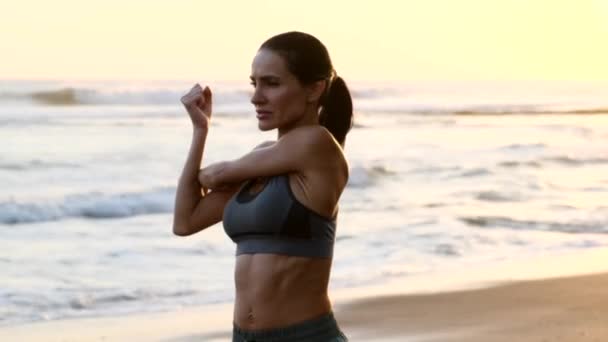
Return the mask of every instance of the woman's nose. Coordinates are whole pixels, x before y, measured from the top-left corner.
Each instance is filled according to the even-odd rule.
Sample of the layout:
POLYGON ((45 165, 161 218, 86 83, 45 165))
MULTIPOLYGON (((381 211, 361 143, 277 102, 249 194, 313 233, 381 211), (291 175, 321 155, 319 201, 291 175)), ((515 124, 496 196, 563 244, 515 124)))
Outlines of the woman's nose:
POLYGON ((252 104, 256 105, 261 104, 264 102, 264 98, 262 94, 261 93, 260 89, 256 87, 254 90, 250 100, 252 104))

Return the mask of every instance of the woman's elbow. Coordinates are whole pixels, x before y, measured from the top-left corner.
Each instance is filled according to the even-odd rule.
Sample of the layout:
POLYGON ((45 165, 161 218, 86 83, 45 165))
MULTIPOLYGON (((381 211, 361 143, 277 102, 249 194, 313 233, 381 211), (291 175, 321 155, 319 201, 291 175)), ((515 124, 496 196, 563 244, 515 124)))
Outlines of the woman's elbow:
POLYGON ((179 225, 175 225, 174 223, 173 228, 173 233, 174 235, 183 237, 188 236, 193 234, 193 231, 189 229, 186 227, 179 225))
POLYGON ((194 234, 194 233, 199 230, 192 229, 192 225, 188 223, 188 220, 182 219, 175 219, 178 217, 174 217, 173 225, 172 230, 173 234, 177 236, 183 236, 181 237, 188 236, 194 234))
POLYGON ((206 223, 194 225, 182 224, 175 224, 174 222, 173 229, 173 234, 177 236, 183 237, 195 234, 205 229, 211 225, 212 224, 204 224, 206 223))

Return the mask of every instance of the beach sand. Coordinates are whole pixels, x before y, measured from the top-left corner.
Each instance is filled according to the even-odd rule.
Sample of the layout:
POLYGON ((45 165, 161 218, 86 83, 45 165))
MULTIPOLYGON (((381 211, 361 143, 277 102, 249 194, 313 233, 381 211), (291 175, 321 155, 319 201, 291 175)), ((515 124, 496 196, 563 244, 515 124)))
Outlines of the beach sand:
POLYGON ((351 331, 352 341, 497 341, 608 341, 608 273, 592 275, 520 282, 482 289, 423 295, 390 296, 361 300, 341 306, 336 317, 344 328, 351 331))
MULTIPOLYGON (((590 275, 518 282, 481 289, 418 295, 395 295, 363 299, 336 305, 336 316, 342 328, 353 341, 586 341, 608 341, 608 273, 590 275)), ((154 341, 177 342, 204 341, 230 341, 230 335, 226 325, 230 322, 231 306, 224 304, 204 308, 156 314, 144 314, 113 318, 81 319, 36 323, 0 329, 0 341, 154 341)))

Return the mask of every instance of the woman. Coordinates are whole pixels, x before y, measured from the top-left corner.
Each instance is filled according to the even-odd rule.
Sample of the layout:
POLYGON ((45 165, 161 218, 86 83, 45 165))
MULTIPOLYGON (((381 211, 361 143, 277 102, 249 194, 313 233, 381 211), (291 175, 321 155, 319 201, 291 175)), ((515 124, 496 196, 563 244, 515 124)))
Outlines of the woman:
POLYGON ((348 179, 348 166, 342 150, 346 136, 352 125, 352 106, 350 94, 343 80, 336 76, 327 51, 323 44, 313 36, 299 32, 289 32, 270 38, 261 46, 253 61, 251 79, 254 90, 251 100, 256 109, 259 129, 264 131, 278 129, 278 140, 262 143, 251 152, 236 160, 208 165, 199 171, 212 111, 212 95, 208 87, 202 88, 197 84, 181 99, 194 125, 192 145, 177 188, 173 232, 181 236, 190 235, 223 220, 225 232, 237 243, 235 279, 236 297, 234 312, 233 341, 346 341, 333 316, 327 290, 331 266, 339 199, 348 179))

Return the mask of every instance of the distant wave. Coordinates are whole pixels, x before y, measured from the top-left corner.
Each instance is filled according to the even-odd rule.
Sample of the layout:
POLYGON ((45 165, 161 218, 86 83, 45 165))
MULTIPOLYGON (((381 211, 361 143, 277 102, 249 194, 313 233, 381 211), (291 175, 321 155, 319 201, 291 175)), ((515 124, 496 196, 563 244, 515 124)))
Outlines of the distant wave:
POLYGON ((59 202, 18 203, 14 201, 0 203, 0 223, 11 225, 38 222, 53 221, 76 217, 99 219, 128 217, 137 215, 173 212, 173 198, 175 189, 164 188, 138 193, 127 193, 110 195, 99 193, 92 193, 72 195, 68 196, 59 202))
POLYGON ((462 103, 444 103, 441 97, 434 99, 429 99, 428 102, 413 103, 399 98, 380 98, 372 100, 354 101, 355 109, 362 112, 377 112, 391 114, 402 114, 432 116, 452 115, 459 116, 474 116, 521 115, 597 115, 608 114, 608 106, 596 106, 582 103, 574 106, 546 105, 494 104, 481 105, 462 103))
POLYGON ((364 103, 357 103, 355 100, 355 109, 365 113, 387 113, 430 116, 443 116, 447 115, 466 116, 533 115, 601 115, 608 114, 608 107, 590 107, 582 105, 578 108, 565 108, 551 105, 543 106, 525 106, 513 104, 497 105, 489 105, 481 107, 456 104, 441 104, 441 98, 437 98, 437 103, 422 103, 418 104, 404 103, 399 99, 378 99, 378 101, 367 101, 364 103))
POLYGON ((593 157, 589 158, 565 156, 553 156, 549 157, 543 158, 543 161, 551 162, 564 165, 573 166, 578 166, 588 164, 608 164, 608 157, 593 157))
POLYGON ((454 244, 446 243, 440 243, 435 246, 432 252, 435 254, 448 257, 461 256, 462 254, 454 244))
MULTIPOLYGON (((496 97, 491 97, 484 103, 484 98, 468 93, 446 93, 438 90, 410 88, 361 86, 352 88, 351 92, 354 99, 355 110, 359 112, 390 113, 414 115, 513 115, 522 114, 529 115, 560 114, 581 115, 608 114, 608 104, 603 103, 604 99, 592 98, 582 98, 571 104, 558 104, 559 97, 552 98, 542 97, 533 104, 523 103, 510 99, 503 103, 496 103, 496 97)), ((0 92, 0 102, 20 100, 46 106, 113 105, 172 105, 179 106, 181 97, 190 86, 173 84, 168 86, 147 84, 137 85, 112 85, 91 83, 71 85, 56 84, 51 86, 45 85, 46 89, 13 90, 0 92)), ((231 113, 250 112, 252 108, 250 102, 250 90, 241 85, 231 85, 214 89, 214 105, 218 105, 231 113)))
POLYGON ((398 90, 394 88, 374 88, 356 89, 352 88, 348 90, 350 90, 351 96, 355 99, 365 99, 384 98, 390 96, 394 97, 400 95, 398 90))
POLYGON ((446 179, 469 178, 481 177, 484 176, 493 175, 492 171, 489 170, 485 168, 472 168, 470 169, 458 170, 454 173, 447 175, 442 178, 446 179))
MULTIPOLYGON (((0 103, 4 101, 27 101, 42 105, 51 106, 103 105, 180 105, 180 99, 187 89, 148 89, 144 88, 140 89, 120 89, 106 88, 100 89, 76 87, 60 87, 54 89, 40 90, 28 92, 6 92, 0 93, 0 103)), ((249 101, 249 95, 246 91, 238 89, 219 91, 215 92, 214 104, 233 106, 244 105, 251 108, 249 101)))
POLYGON ((378 165, 372 166, 358 166, 351 168, 348 182, 348 186, 357 188, 362 187, 367 187, 372 185, 382 178, 396 174, 395 172, 389 169, 384 166, 378 165))
POLYGON ((25 95, 38 103, 46 105, 143 105, 170 104, 179 104, 181 93, 176 91, 164 90, 103 90, 105 91, 85 88, 74 88, 69 87, 52 90, 34 92, 25 95))
POLYGON ((52 293, 44 294, 38 293, 34 294, 24 291, 5 291, 5 297, 0 303, 8 310, 0 310, 0 328, 6 323, 10 324, 81 317, 95 317, 119 313, 140 312, 142 306, 152 307, 152 310, 159 310, 168 309, 172 307, 169 303, 179 302, 183 300, 190 300, 195 301, 199 292, 193 289, 188 289, 169 291, 139 288, 133 289, 114 288, 108 289, 83 289, 55 289, 52 293))
POLYGON ((424 166, 419 166, 408 170, 408 173, 415 174, 423 174, 427 175, 438 174, 448 172, 456 172, 462 170, 462 168, 458 166, 441 166, 428 165, 424 166))
POLYGON ((72 309, 80 310, 87 309, 91 309, 96 306, 101 306, 111 304, 146 300, 152 298, 171 298, 189 296, 195 295, 197 292, 193 290, 186 290, 170 292, 154 292, 142 290, 129 291, 127 290, 115 290, 114 293, 108 293, 106 294, 93 292, 89 295, 83 296, 83 295, 70 299, 67 304, 72 309))
POLYGON ((503 161, 498 164, 499 166, 507 168, 528 167, 536 168, 540 168, 541 167, 541 163, 537 161, 503 161))
POLYGON ((547 147, 547 145, 542 143, 525 144, 513 143, 515 144, 511 144, 501 147, 501 149, 512 150, 518 150, 527 149, 525 150, 532 149, 543 149, 547 147))
POLYGON ((356 121, 354 121, 352 127, 354 129, 359 129, 368 128, 368 126, 360 123, 356 121))
POLYGON ((469 109, 454 111, 453 113, 457 115, 501 115, 524 114, 581 114, 585 115, 596 114, 608 114, 608 107, 589 108, 571 109, 552 109, 529 107, 506 106, 504 107, 499 106, 497 107, 490 107, 483 109, 469 109))
POLYGON ((58 90, 50 91, 43 91, 31 93, 30 95, 32 99, 41 103, 51 105, 70 105, 83 104, 77 96, 76 90, 72 88, 63 88, 58 90))
POLYGON ((521 167, 542 168, 544 163, 555 164, 567 166, 582 166, 587 165, 608 164, 608 156, 604 157, 575 157, 564 155, 558 155, 554 156, 542 157, 535 160, 528 160, 522 161, 510 160, 499 162, 497 165, 504 168, 517 168, 521 167))
POLYGON ((523 220, 499 216, 467 216, 459 219, 468 225, 477 227, 490 228, 496 227, 526 230, 536 230, 551 231, 569 233, 608 233, 608 221, 581 221, 559 222, 536 220, 523 220))
POLYGON ((416 167, 412 169, 408 170, 408 173, 415 174, 431 175, 438 174, 443 174, 441 178, 446 179, 471 178, 492 175, 492 171, 485 168, 463 168, 459 166, 434 166, 431 165, 427 166, 416 167))
POLYGON ((36 169, 42 169, 42 170, 54 168, 78 168, 81 166, 75 163, 57 162, 53 162, 45 161, 37 159, 27 161, 14 163, 0 161, 0 170, 22 171, 36 169))
POLYGON ((60 88, 19 93, 21 92, 6 92, 0 93, 0 102, 8 100, 9 101, 31 101, 38 104, 54 106, 79 105, 90 104, 88 100, 96 92, 91 89, 83 89, 68 87, 62 87, 60 88))
POLYGON ((494 202, 516 202, 522 200, 522 195, 515 193, 507 193, 490 190, 486 191, 483 191, 476 193, 475 198, 481 201, 494 202))

